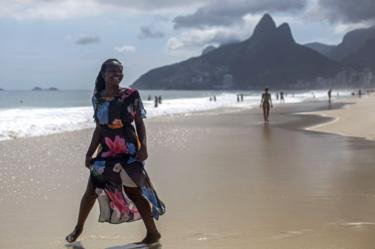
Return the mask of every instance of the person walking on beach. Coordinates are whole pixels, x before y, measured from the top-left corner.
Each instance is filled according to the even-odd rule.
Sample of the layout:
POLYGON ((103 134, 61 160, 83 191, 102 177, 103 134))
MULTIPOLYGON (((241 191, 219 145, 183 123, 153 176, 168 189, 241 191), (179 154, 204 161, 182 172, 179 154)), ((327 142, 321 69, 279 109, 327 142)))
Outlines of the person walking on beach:
POLYGON ((331 95, 332 89, 329 89, 328 93, 328 97, 330 103, 331 101, 331 95))
POLYGON ((157 96, 155 96, 154 99, 154 107, 157 108, 159 103, 159 100, 157 96))
POLYGON ((96 199, 98 199, 100 210, 99 222, 105 222, 116 224, 142 219, 147 230, 146 237, 139 243, 150 244, 158 242, 161 236, 153 220, 165 213, 165 207, 158 197, 144 168, 144 161, 148 158, 145 126, 143 120, 146 114, 138 90, 130 88, 120 88, 119 84, 123 77, 123 66, 117 59, 109 59, 103 63, 96 80, 94 93, 92 100, 96 125, 85 159, 85 166, 91 170, 86 190, 81 200, 78 218, 75 228, 65 239, 70 243, 75 242, 83 230, 86 219, 94 204, 96 199))
POLYGON ((263 108, 263 112, 264 120, 265 123, 269 123, 269 116, 270 108, 272 108, 273 107, 272 102, 271 95, 268 88, 265 88, 265 90, 262 94, 261 103, 260 102, 260 107, 263 108))
POLYGON ((280 92, 280 102, 283 103, 285 102, 284 96, 284 92, 280 92))

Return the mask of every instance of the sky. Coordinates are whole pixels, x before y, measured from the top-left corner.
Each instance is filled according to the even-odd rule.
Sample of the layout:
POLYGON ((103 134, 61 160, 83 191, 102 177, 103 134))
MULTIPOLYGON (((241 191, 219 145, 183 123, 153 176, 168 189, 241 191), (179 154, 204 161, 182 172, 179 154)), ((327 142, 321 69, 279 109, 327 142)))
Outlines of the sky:
POLYGON ((17 90, 28 89, 38 86, 45 88, 54 87, 61 89, 92 89, 102 62, 109 58, 118 58, 124 65, 124 76, 123 85, 129 85, 144 73, 154 68, 178 62, 195 56, 199 56, 204 48, 210 45, 218 46, 222 44, 244 40, 250 37, 256 24, 265 13, 271 14, 277 24, 288 22, 297 43, 320 42, 328 44, 339 44, 346 32, 355 29, 375 25, 375 0, 369 0, 195 0, 29 0, 0 0, 0 88, 17 90))

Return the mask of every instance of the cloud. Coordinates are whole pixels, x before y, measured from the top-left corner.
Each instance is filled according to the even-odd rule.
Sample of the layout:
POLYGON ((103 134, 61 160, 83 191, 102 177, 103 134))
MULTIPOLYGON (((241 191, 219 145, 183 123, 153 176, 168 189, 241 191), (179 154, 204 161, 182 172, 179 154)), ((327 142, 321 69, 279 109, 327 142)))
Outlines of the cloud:
POLYGON ((167 9, 182 8, 189 6, 200 5, 204 3, 208 2, 208 0, 188 0, 190 1, 182 0, 127 0, 95 0, 93 1, 104 3, 102 4, 109 5, 119 7, 130 8, 149 12, 153 10, 167 9))
POLYGON ((349 24, 339 24, 334 27, 334 32, 338 34, 345 34, 349 32, 350 31, 357 29, 368 28, 373 25, 370 24, 372 23, 366 22, 357 22, 359 23, 349 24))
POLYGON ((172 37, 167 41, 167 45, 169 50, 175 50, 183 48, 195 47, 204 46, 210 44, 225 44, 237 41, 239 40, 238 34, 236 32, 232 32, 226 29, 208 28, 203 30, 196 29, 187 31, 182 33, 179 37, 172 37))
POLYGON ((133 52, 137 51, 135 50, 137 49, 133 46, 128 45, 124 45, 122 46, 118 46, 114 47, 114 50, 120 53, 133 52))
POLYGON ((20 20, 37 19, 60 19, 81 18, 87 16, 95 16, 107 13, 121 12, 124 13, 140 12, 149 14, 152 13, 160 14, 160 10, 174 10, 179 9, 194 8, 198 5, 207 2, 204 0, 192 0, 188 1, 182 0, 102 0, 23 0, 0 0, 0 17, 8 17, 20 20))
POLYGON ((246 15, 241 18, 241 23, 227 27, 210 27, 190 29, 181 33, 179 36, 170 38, 167 43, 168 50, 176 50, 189 48, 194 47, 204 47, 210 45, 221 45, 240 41, 246 39, 250 36, 252 31, 254 27, 261 17, 257 15, 246 15))
POLYGON ((192 14, 177 16, 174 20, 175 28, 219 26, 226 26, 231 25, 241 20, 241 18, 247 14, 257 14, 267 12, 285 12, 299 10, 303 9, 307 5, 307 0, 261 0, 263 1, 255 0, 213 0, 204 6, 199 8, 192 14))
POLYGON ((35 19, 60 19, 73 18, 85 16, 90 16, 97 15, 103 12, 105 8, 99 5, 96 1, 90 0, 83 0, 79 1, 73 0, 12 0, 10 1, 0 1, 0 17, 8 17, 20 20, 35 19))
POLYGON ((153 29, 151 26, 141 26, 140 29, 140 33, 139 31, 138 38, 140 39, 157 38, 162 38, 166 35, 163 32, 154 30, 153 29))
POLYGON ((86 45, 95 43, 99 43, 100 42, 100 38, 97 36, 83 35, 81 36, 75 40, 75 43, 79 45, 86 45))
POLYGON ((318 0, 319 2, 320 9, 324 12, 326 17, 330 20, 334 22, 339 21, 337 22, 350 23, 357 23, 369 21, 375 22, 375 1, 373 0, 318 0))

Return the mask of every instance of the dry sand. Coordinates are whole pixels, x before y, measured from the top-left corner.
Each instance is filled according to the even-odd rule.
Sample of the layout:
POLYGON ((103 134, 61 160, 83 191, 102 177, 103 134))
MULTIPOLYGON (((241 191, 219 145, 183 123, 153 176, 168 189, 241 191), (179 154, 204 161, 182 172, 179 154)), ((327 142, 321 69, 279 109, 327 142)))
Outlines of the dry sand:
POLYGON ((329 117, 332 119, 327 122, 307 128, 308 130, 331 133, 347 136, 366 138, 365 139, 375 140, 375 96, 368 95, 361 98, 355 97, 342 102, 348 105, 344 108, 340 109, 321 111, 309 113, 319 115, 325 117, 329 117))
MULTIPOLYGON (((263 126, 259 110, 222 113, 203 113, 185 117, 165 117, 146 121, 148 133, 150 156, 146 167, 160 197, 167 204, 167 212, 157 223, 163 236, 159 248, 168 249, 216 248, 223 249, 300 249, 304 248, 315 249, 330 248, 373 249, 375 242, 375 191, 374 142, 326 134, 301 131, 299 127, 313 125, 322 120, 313 116, 289 115, 294 112, 308 111, 323 107, 318 104, 279 107, 272 113, 270 126, 263 126)), ((83 166, 84 156, 93 130, 85 130, 62 134, 0 142, 0 249, 80 248, 92 249, 103 248, 119 249, 132 248, 129 244, 142 238, 145 232, 142 222, 114 225, 98 223, 98 205, 93 209, 79 243, 69 246, 64 241, 64 237, 72 229, 76 219, 80 199, 86 184, 88 172, 83 166)))

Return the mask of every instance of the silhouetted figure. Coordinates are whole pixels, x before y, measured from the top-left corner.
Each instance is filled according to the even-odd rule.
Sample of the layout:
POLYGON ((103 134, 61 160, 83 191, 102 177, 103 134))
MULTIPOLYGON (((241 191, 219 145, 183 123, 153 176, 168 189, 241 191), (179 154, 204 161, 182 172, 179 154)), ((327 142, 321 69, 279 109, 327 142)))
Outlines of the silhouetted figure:
POLYGON ((213 99, 215 103, 216 101, 216 96, 214 94, 213 99))
POLYGON ((330 103, 331 101, 331 95, 332 89, 329 89, 328 93, 328 97, 330 103))
POLYGON ((245 101, 244 100, 244 94, 241 93, 240 96, 241 102, 245 101))
POLYGON ((150 96, 149 94, 147 100, 150 101, 152 100, 151 94, 150 96))
POLYGON ((210 103, 212 100, 212 96, 210 96, 209 99, 210 103))
POLYGON ((279 100, 279 93, 276 93, 276 99, 279 100))
POLYGON ((237 94, 237 102, 240 102, 240 96, 241 95, 237 94))
POLYGON ((284 92, 280 92, 280 99, 281 103, 284 103, 285 99, 284 98, 284 92))
POLYGON ((362 92, 359 88, 358 93, 358 97, 361 98, 362 94, 362 92))
POLYGON ((157 96, 155 96, 154 99, 154 107, 157 108, 158 106, 159 101, 157 96))
POLYGON ((266 87, 264 93, 262 93, 261 103, 260 104, 260 108, 263 108, 263 112, 264 120, 265 123, 269 123, 269 116, 270 108, 272 108, 273 107, 272 102, 271 95, 268 91, 268 87, 267 89, 266 87))
POLYGON ((159 96, 158 99, 158 103, 161 104, 162 104, 162 96, 159 96))

